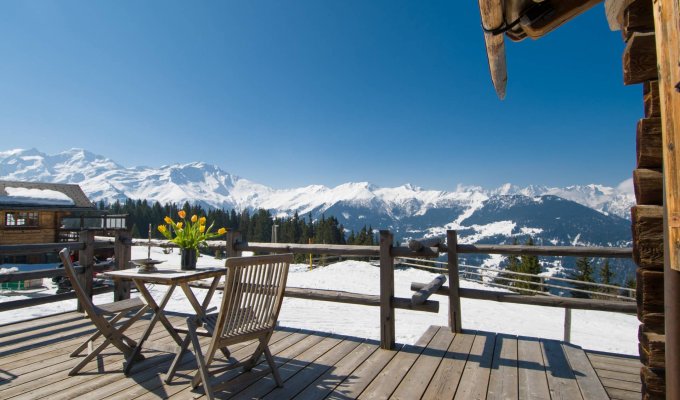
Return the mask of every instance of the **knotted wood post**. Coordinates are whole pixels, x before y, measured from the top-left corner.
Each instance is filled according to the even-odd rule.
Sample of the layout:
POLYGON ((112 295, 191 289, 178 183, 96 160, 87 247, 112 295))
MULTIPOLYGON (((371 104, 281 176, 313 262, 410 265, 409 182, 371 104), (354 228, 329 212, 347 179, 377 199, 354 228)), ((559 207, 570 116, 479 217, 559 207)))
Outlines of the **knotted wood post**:
POLYGON ((454 230, 447 230, 447 251, 448 261, 447 265, 449 277, 449 326, 452 332, 462 332, 461 309, 459 287, 459 271, 457 245, 457 232, 454 230))
MULTIPOLYGON (((118 230, 116 232, 114 248, 115 262, 115 270, 121 270, 130 268, 131 252, 131 246, 132 242, 130 232, 126 230, 118 230)), ((128 280, 122 280, 116 279, 114 282, 114 301, 126 300, 130 298, 130 294, 131 282, 128 280)))
POLYGON ((387 230, 380 230, 380 303, 381 335, 381 349, 395 349, 395 326, 393 301, 394 295, 394 260, 391 254, 391 250, 393 241, 393 235, 387 230))
MULTIPOLYGON (((82 268, 81 272, 78 277, 79 282, 85 293, 91 300, 93 292, 93 270, 94 248, 94 231, 82 230, 79 234, 80 241, 84 243, 84 249, 79 251, 79 264, 82 268)), ((84 312, 84 308, 79 300, 77 308, 77 312, 84 312)))
POLYGON ((242 252, 236 249, 236 244, 241 241, 241 232, 229 229, 226 234, 226 258, 235 257, 240 257, 242 254, 242 252))

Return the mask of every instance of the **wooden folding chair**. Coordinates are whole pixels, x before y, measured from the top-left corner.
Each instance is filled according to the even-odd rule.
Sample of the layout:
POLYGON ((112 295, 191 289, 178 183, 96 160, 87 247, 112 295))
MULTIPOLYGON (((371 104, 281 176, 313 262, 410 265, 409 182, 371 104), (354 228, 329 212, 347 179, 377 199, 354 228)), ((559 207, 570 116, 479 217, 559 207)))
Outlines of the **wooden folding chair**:
POLYGON ((68 249, 64 248, 59 254, 65 270, 78 299, 87 315, 98 330, 69 355, 74 358, 87 348, 88 353, 81 362, 76 365, 69 373, 70 377, 74 375, 110 344, 122 351, 127 360, 137 343, 122 333, 142 316, 149 308, 141 299, 137 298, 100 305, 94 305, 91 299, 85 292, 81 286, 70 258, 68 249), (117 328, 113 325, 132 311, 137 311, 134 315, 117 328), (104 342, 93 348, 94 342, 100 336, 104 336, 104 342))
POLYGON ((247 371, 256 366, 263 352, 270 368, 257 375, 262 376, 271 372, 278 386, 283 385, 269 348, 268 343, 276 325, 284 294, 289 266, 293 259, 292 254, 229 258, 226 262, 227 272, 221 306, 217 313, 209 314, 203 319, 192 317, 188 318, 186 327, 177 327, 178 332, 189 334, 168 371, 166 382, 170 382, 190 340, 198 362, 198 370, 192 381, 192 387, 196 388, 202 381, 207 397, 212 400, 214 391, 222 389, 227 383, 219 384, 212 388, 210 384, 210 377, 215 374, 241 366, 247 371), (228 365, 211 370, 210 367, 219 349, 225 357, 229 357, 228 345, 254 339, 259 340, 259 345, 251 356, 243 362, 232 362, 228 365), (198 336, 208 336, 212 338, 206 354, 202 352, 198 336))

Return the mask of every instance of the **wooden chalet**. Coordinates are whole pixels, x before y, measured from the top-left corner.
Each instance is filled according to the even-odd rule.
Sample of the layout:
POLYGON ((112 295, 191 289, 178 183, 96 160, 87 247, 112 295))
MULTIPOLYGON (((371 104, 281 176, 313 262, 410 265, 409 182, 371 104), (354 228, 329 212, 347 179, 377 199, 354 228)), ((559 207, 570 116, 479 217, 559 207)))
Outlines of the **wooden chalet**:
MULTIPOLYGON (((95 229, 101 232, 107 229, 125 228, 125 218, 121 216, 109 216, 95 208, 93 204, 78 185, 34 182, 0 181, 0 245, 13 245, 77 241, 79 232, 83 229, 95 229)), ((0 264, 8 263, 31 264, 47 262, 56 262, 57 258, 52 255, 46 259, 46 255, 11 256, 0 258, 0 264)))
MULTIPOLYGON (((680 145, 680 76, 680 3, 676 0, 605 0, 606 17, 612 30, 620 30, 626 45, 623 57, 623 85, 642 84, 641 103, 645 114, 635 127, 631 126, 629 140, 636 140, 637 166, 633 173, 637 205, 632 209, 633 257, 637 265, 637 287, 638 317, 641 324, 639 331, 642 389, 644 399, 680 399, 680 145)), ((517 41, 528 37, 537 39, 601 1, 597 0, 530 1, 526 0, 479 0, 492 81, 499 98, 505 98, 507 80, 504 37, 517 41)))

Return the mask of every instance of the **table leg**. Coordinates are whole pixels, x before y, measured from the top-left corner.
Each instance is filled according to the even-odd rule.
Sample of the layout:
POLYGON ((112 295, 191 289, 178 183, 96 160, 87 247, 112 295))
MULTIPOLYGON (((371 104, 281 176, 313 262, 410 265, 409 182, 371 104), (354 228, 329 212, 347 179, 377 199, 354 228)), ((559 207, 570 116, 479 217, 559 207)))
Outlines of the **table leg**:
POLYGON ((163 312, 164 307, 166 306, 176 286, 177 285, 171 285, 161 301, 160 305, 156 303, 152 296, 146 287, 143 281, 133 279, 134 282, 140 294, 149 308, 153 309, 154 315, 139 341, 128 358, 123 372, 128 375, 135 359, 140 352, 144 343, 148 338, 156 323, 160 320, 176 342, 181 345, 182 340, 172 327, 172 326, 165 316, 163 312))

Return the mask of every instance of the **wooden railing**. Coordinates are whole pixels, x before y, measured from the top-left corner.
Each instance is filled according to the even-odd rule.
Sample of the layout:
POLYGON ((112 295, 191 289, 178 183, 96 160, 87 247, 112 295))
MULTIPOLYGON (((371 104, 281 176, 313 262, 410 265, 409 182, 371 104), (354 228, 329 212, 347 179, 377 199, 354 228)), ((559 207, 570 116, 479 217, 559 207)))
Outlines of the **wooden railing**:
MULTIPOLYGON (((10 245, 0 245, 0 256, 17 254, 21 255, 34 254, 56 253, 65 247, 72 251, 78 251, 79 264, 75 269, 79 276, 81 285, 90 296, 101 293, 113 291, 115 301, 129 298, 130 292, 130 284, 125 282, 114 282, 114 287, 93 288, 93 273, 112 268, 110 264, 95 264, 94 259, 95 249, 114 248, 115 258, 114 270, 128 268, 130 258, 130 247, 132 242, 127 231, 120 230, 116 232, 115 238, 101 242, 95 241, 94 231, 79 231, 79 242, 10 245)), ((70 292, 0 303, 0 312, 19 309, 32 306, 77 298, 74 292, 70 292)), ((0 274, 0 282, 6 282, 19 281, 31 279, 50 278, 67 275, 62 267, 24 272, 13 272, 0 274)), ((82 306, 78 303, 78 311, 82 310, 82 306)))
MULTIPOLYGON (((456 231, 447 231, 446 243, 440 240, 424 241, 411 243, 407 246, 393 246, 393 236, 388 230, 380 231, 380 246, 266 243, 249 243, 242 240, 237 232, 228 232, 226 241, 208 241, 209 249, 226 251, 227 257, 238 256, 244 251, 263 253, 284 253, 326 255, 349 257, 375 257, 379 258, 380 278, 380 295, 371 295, 339 291, 286 287, 286 296, 304 299, 336 302, 380 307, 380 324, 381 348, 395 348, 395 308, 432 312, 438 312, 440 303, 427 299, 432 294, 446 295, 449 299, 449 326, 453 331, 460 332, 462 328, 460 298, 465 298, 565 308, 569 320, 565 325, 565 340, 569 335, 570 309, 584 309, 628 313, 636 313, 636 304, 631 302, 526 295, 474 289, 460 288, 458 258, 459 254, 477 253, 482 254, 503 254, 557 256, 580 256, 628 258, 632 256, 631 249, 592 247, 507 246, 489 245, 458 245, 456 231), (412 298, 395 297, 394 284, 394 268, 395 258, 406 257, 423 259, 439 257, 442 253, 447 254, 446 271, 449 278, 448 286, 441 285, 442 281, 427 283, 412 283, 411 289, 420 293, 412 298)), ((25 245, 0 246, 0 254, 24 254, 28 252, 43 252, 56 251, 64 247, 79 251, 81 283, 91 295, 97 292, 92 289, 92 272, 97 270, 92 255, 96 247, 115 247, 115 269, 128 269, 132 245, 150 245, 164 247, 177 247, 172 243, 162 240, 132 240, 126 231, 119 231, 115 238, 95 238, 92 232, 82 231, 80 242, 25 245)), ((19 308, 76 297, 71 293, 38 299, 20 300, 0 304, 0 311, 19 308)), ((44 270, 0 275, 0 282, 21 279, 64 275, 60 270, 44 270)), ((114 289, 114 301, 130 297, 130 283, 116 282, 114 289)), ((200 281, 194 286, 202 287, 200 281)))

